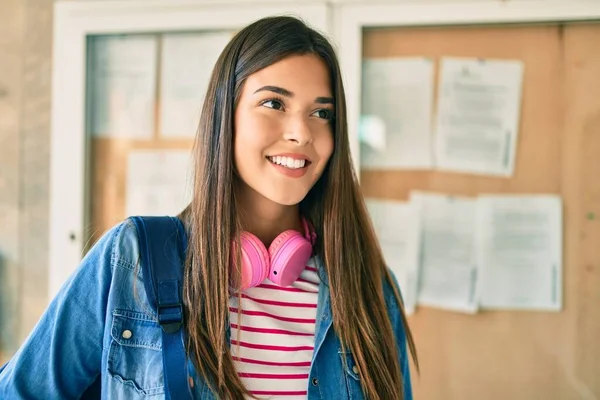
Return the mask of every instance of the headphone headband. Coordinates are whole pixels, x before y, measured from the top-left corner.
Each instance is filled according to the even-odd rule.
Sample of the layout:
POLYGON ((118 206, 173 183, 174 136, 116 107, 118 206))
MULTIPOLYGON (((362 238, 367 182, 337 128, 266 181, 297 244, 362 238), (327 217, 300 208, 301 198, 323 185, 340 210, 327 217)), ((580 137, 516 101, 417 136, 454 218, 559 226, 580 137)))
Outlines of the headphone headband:
POLYGON ((304 230, 304 237, 314 246, 316 239, 316 233, 313 228, 306 218, 303 217, 301 218, 304 230))

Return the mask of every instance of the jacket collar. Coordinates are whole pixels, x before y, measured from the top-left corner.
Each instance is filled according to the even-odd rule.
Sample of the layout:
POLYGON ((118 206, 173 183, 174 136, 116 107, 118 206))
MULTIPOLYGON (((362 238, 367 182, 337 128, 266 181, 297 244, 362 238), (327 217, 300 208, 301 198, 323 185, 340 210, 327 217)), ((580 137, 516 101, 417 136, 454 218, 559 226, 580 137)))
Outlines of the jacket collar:
POLYGON ((320 279, 317 310, 315 324, 315 343, 312 362, 314 362, 316 356, 332 324, 332 316, 330 304, 330 295, 328 279, 325 269, 324 264, 319 256, 316 256, 316 263, 320 279))

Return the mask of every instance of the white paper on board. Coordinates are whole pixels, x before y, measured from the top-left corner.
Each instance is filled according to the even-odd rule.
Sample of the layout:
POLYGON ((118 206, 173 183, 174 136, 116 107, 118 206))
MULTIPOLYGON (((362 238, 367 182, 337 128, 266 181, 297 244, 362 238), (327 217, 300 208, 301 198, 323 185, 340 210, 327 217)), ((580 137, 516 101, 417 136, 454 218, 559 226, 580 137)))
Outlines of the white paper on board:
POLYGON ((203 103, 214 66, 220 54, 234 34, 228 31, 218 31, 216 32, 184 33, 165 34, 162 39, 160 109, 160 134, 165 137, 193 138, 196 133, 203 103))
POLYGON ((92 135, 96 137, 135 138, 151 138, 154 132, 154 112, 156 81, 156 74, 157 40, 155 36, 147 35, 126 35, 122 36, 103 36, 91 38, 90 75, 91 90, 90 95, 90 125, 92 135))
POLYGON ((562 306, 562 207, 560 197, 551 195, 513 196, 488 195, 479 197, 478 206, 478 215, 481 245, 478 254, 478 258, 481 265, 481 308, 559 311, 562 306))
POLYGON ((476 199, 423 192, 411 192, 410 201, 419 209, 422 227, 422 234, 420 280, 418 298, 418 304, 431 307, 469 313, 475 313, 478 308, 478 267, 476 263, 476 199))
POLYGON ((175 215, 182 211, 191 201, 192 187, 191 152, 187 150, 137 150, 131 152, 128 157, 126 199, 126 215, 175 215))
POLYGON ((360 145, 361 169, 425 169, 433 167, 432 146, 432 114, 434 87, 434 61, 426 58, 408 57, 404 58, 378 59, 368 59, 363 62, 362 105, 359 133, 360 145))
POLYGON ((436 167, 441 170, 478 174, 508 176, 513 175, 520 114, 524 63, 520 61, 503 61, 466 58, 447 58, 441 60, 436 129, 435 134, 435 153, 436 167))
POLYGON ((406 312, 410 315, 414 313, 416 304, 419 269, 420 229, 420 220, 418 212, 411 204, 387 200, 365 199, 366 203, 387 265, 393 272, 400 286, 406 312))

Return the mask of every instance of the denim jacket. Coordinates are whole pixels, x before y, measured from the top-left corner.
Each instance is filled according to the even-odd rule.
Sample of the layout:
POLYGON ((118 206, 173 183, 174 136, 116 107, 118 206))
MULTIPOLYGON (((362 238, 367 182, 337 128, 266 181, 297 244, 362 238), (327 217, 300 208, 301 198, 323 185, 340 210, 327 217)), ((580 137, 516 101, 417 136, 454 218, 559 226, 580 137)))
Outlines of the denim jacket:
MULTIPOLYGON (((150 307, 145 293, 141 268, 135 268, 139 258, 136 228, 129 219, 108 231, 87 254, 78 268, 65 283, 29 336, 0 375, 0 399, 77 399, 100 376, 103 399, 161 399, 165 397, 163 371, 161 330, 155 313, 150 307)), ((362 399, 361 377, 353 371, 354 361, 350 353, 342 353, 340 342, 333 329, 329 292, 322 262, 317 262, 323 280, 319 289, 314 352, 308 383, 308 399, 362 399), (347 361, 345 369, 342 362, 343 357, 347 361)), ((391 288, 385 285, 385 300, 394 331, 404 380, 404 399, 411 400, 412 396, 405 337, 401 316, 391 288)), ((215 399, 209 388, 195 372, 193 364, 188 361, 188 372, 194 383, 191 390, 195 399, 215 399)), ((367 368, 382 368, 373 364, 367 368)))

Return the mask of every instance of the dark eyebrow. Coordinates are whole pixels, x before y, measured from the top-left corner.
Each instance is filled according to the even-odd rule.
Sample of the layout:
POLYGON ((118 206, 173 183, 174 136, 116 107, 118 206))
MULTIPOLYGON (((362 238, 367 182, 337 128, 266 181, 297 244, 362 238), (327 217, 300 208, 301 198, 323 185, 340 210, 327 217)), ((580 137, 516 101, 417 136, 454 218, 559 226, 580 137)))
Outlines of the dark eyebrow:
POLYGON ((291 92, 283 88, 275 86, 263 86, 254 92, 254 95, 255 94, 261 91, 270 91, 281 95, 286 97, 293 98, 294 94, 291 92))
MULTIPOLYGON (((261 91, 270 91, 281 95, 289 98, 293 98, 295 94, 288 90, 277 86, 270 86, 266 85, 258 89, 253 93, 255 94, 261 91)), ((316 103, 321 104, 335 104, 333 97, 317 97, 315 100, 316 103)))
POLYGON ((321 104, 330 104, 334 105, 335 103, 333 98, 331 97, 317 97, 315 101, 316 103, 321 104))

